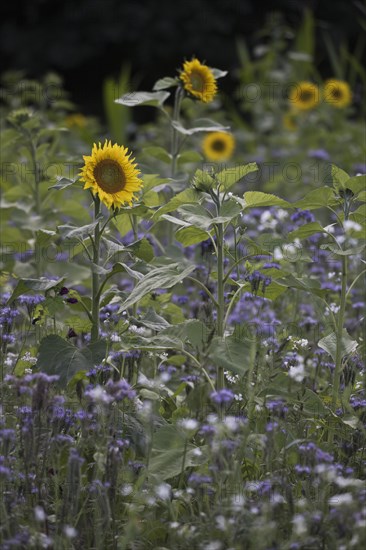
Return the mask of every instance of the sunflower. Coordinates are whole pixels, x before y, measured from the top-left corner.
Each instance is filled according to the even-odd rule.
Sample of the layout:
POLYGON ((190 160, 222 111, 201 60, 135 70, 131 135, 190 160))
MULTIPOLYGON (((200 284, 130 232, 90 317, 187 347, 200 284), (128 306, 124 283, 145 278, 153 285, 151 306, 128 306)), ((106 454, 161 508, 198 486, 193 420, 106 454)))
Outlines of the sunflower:
POLYGON ((301 81, 291 88, 289 95, 289 99, 292 104, 294 108, 301 110, 308 110, 312 109, 317 106, 320 100, 319 88, 314 84, 310 82, 306 81, 301 81))
POLYGON ((235 146, 235 140, 233 135, 229 133, 221 132, 209 132, 203 140, 202 145, 203 152, 206 158, 211 161, 222 161, 230 159, 233 153, 235 146))
POLYGON ((217 92, 217 87, 216 80, 212 71, 208 66, 202 64, 197 59, 193 59, 190 61, 186 61, 183 66, 183 70, 180 75, 180 79, 183 81, 184 89, 196 98, 205 103, 211 102, 214 98, 217 92))
POLYGON ((351 103, 352 99, 352 93, 350 88, 347 82, 340 80, 334 79, 330 79, 325 82, 324 91, 324 98, 326 102, 337 108, 342 108, 347 107, 351 103))
POLYGON ((138 191, 142 186, 142 182, 138 176, 140 172, 133 163, 134 159, 130 158, 132 153, 128 154, 128 149, 115 143, 112 147, 111 141, 106 141, 104 146, 98 146, 94 143, 91 156, 84 156, 85 166, 81 169, 80 178, 85 184, 83 189, 90 189, 95 196, 97 193, 101 201, 109 208, 117 208, 126 203, 131 206, 134 198, 134 192, 138 191))

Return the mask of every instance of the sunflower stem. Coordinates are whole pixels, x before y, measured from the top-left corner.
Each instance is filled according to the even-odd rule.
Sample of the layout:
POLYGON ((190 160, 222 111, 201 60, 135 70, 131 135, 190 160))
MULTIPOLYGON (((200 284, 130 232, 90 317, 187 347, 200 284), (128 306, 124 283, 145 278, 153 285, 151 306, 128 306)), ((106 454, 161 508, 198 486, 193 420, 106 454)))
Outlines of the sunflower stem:
MULTIPOLYGON (((171 177, 174 178, 176 173, 177 161, 178 154, 179 150, 179 133, 177 129, 172 125, 171 140, 171 177)), ((180 110, 181 104, 183 97, 183 93, 182 87, 178 86, 175 94, 173 114, 172 122, 179 122, 180 114, 180 110)))
MULTIPOLYGON (((99 284, 99 273, 94 269, 99 267, 100 253, 100 240, 101 232, 100 232, 99 223, 95 226, 94 233, 93 262, 92 269, 92 309, 91 314, 93 322, 91 333, 91 341, 92 343, 97 341, 99 337, 99 305, 100 301, 99 284)), ((100 200, 98 196, 93 197, 94 203, 94 220, 97 220, 100 213, 100 200)))

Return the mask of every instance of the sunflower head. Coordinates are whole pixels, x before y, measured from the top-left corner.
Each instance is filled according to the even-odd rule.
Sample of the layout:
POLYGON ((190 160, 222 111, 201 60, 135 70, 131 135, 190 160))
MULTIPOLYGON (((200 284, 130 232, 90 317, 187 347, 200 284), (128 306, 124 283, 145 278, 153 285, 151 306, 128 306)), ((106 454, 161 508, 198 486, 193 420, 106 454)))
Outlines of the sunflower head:
POLYGON ((210 132, 204 137, 202 144, 202 149, 205 156, 208 160, 216 162, 224 161, 228 160, 232 157, 235 147, 235 140, 233 135, 229 133, 223 132, 210 132))
POLYGON ((320 96, 319 89, 316 85, 310 82, 306 81, 301 81, 291 88, 289 95, 289 100, 294 108, 304 111, 312 109, 318 105, 320 100, 320 96))
POLYGON ((351 103, 352 99, 352 93, 350 88, 347 82, 340 80, 334 79, 330 79, 326 81, 324 88, 324 98, 326 102, 337 108, 342 108, 347 107, 351 103))
POLYGON ((182 80, 184 89, 193 96, 205 103, 212 102, 217 92, 217 85, 215 77, 211 69, 196 59, 192 59, 191 61, 186 61, 183 66, 183 70, 181 71, 180 78, 182 80))
POLYGON ((112 147, 111 141, 106 141, 104 146, 94 144, 91 156, 83 156, 85 163, 81 170, 80 176, 80 180, 85 183, 84 189, 90 189, 94 195, 98 195, 101 201, 109 208, 117 208, 126 203, 132 206, 132 201, 136 198, 134 195, 142 186, 142 182, 138 176, 140 172, 136 167, 137 165, 132 162, 135 160, 130 158, 132 153, 128 153, 128 149, 115 143, 112 147))

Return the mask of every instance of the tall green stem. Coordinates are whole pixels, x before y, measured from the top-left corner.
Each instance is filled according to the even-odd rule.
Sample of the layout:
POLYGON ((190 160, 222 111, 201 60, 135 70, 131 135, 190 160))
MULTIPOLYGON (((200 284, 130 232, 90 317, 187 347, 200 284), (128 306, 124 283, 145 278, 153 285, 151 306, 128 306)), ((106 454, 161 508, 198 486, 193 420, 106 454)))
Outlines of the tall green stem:
MULTIPOLYGON (((99 275, 95 268, 99 267, 100 251, 100 231, 99 224, 96 224, 94 231, 93 254, 92 286, 92 309, 91 313, 93 321, 91 332, 91 341, 92 343, 98 340, 99 336, 99 304, 100 300, 99 285, 99 275)), ((94 199, 94 220, 97 219, 100 212, 100 200, 97 195, 94 199)))
POLYGON ((341 374, 342 354, 342 343, 345 312, 346 305, 347 283, 347 256, 343 255, 342 258, 342 273, 341 288, 340 307, 337 318, 336 341, 336 356, 332 398, 332 409, 336 408, 339 391, 341 374))
MULTIPOLYGON (((224 302, 224 233, 222 224, 218 224, 217 227, 217 300, 218 304, 217 309, 217 334, 220 338, 224 336, 224 311, 225 307, 224 302)), ((217 378, 217 390, 224 389, 224 371, 223 367, 218 367, 217 378)))
MULTIPOLYGON (((37 166, 37 152, 36 147, 33 141, 32 137, 29 137, 29 149, 31 157, 33 173, 34 173, 34 192, 35 212, 38 217, 40 214, 40 188, 39 190, 40 182, 40 175, 37 166)), ((41 255, 42 253, 40 248, 37 244, 37 235, 35 238, 35 258, 36 274, 38 278, 41 276, 42 270, 42 260, 41 255)))
MULTIPOLYGON (((179 132, 172 125, 171 142, 171 177, 174 178, 176 171, 177 160, 179 149, 179 132)), ((183 91, 178 85, 175 95, 174 106, 172 122, 179 122, 180 112, 181 103, 183 98, 183 91)))

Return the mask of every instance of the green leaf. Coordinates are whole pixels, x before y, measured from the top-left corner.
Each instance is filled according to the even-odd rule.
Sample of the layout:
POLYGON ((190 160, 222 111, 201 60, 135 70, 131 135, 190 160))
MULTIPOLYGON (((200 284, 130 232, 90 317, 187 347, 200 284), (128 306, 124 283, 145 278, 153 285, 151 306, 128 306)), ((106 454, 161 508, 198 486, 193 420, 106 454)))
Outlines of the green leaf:
POLYGON ((92 234, 95 228, 99 223, 99 219, 91 223, 80 227, 77 227, 69 225, 62 225, 57 228, 59 232, 64 239, 84 239, 88 237, 92 234))
POLYGON ((64 177, 57 176, 57 183, 54 185, 49 187, 48 189, 52 189, 61 190, 66 188, 76 183, 77 179, 71 179, 64 177))
POLYGON ((76 333, 89 333, 91 330, 92 326, 92 322, 88 319, 82 318, 76 315, 67 318, 64 322, 67 326, 75 330, 76 333))
POLYGON ((45 278, 37 279, 23 278, 18 281, 16 287, 15 287, 11 296, 8 301, 8 304, 11 304, 14 300, 20 296, 32 291, 37 292, 45 292, 51 289, 61 285, 65 279, 61 278, 56 280, 52 280, 45 278))
POLYGON ((333 182, 336 189, 343 188, 345 188, 344 184, 348 181, 350 177, 345 171, 333 164, 331 166, 331 173, 333 182))
POLYGON ((214 338, 210 347, 209 357, 214 364, 218 366, 229 370, 242 376, 249 368, 250 364, 248 360, 250 356, 250 352, 252 344, 250 340, 239 338, 235 334, 227 338, 216 337, 214 338))
POLYGON ((183 191, 179 193, 174 197, 165 205, 160 208, 154 213, 153 218, 155 220, 161 217, 162 215, 175 210, 181 206, 187 204, 195 204, 199 202, 199 194, 196 190, 191 188, 188 188, 183 191))
POLYGON ((215 179, 222 184, 223 188, 226 190, 230 189, 233 185, 239 181, 248 174, 258 170, 258 165, 254 162, 248 164, 236 166, 231 167, 221 171, 215 175, 215 179))
POLYGON ((321 398, 321 397, 314 392, 310 389, 306 388, 303 394, 299 396, 299 400, 303 408, 304 412, 313 416, 314 417, 318 417, 318 415, 326 415, 327 411, 321 398))
POLYGON ((246 208, 251 207, 278 206, 284 208, 292 208, 292 205, 286 201, 274 195, 261 192, 253 191, 248 192, 244 193, 244 197, 245 203, 246 208))
POLYGON ((228 74, 228 71, 224 71, 216 68, 210 68, 211 71, 216 79, 218 79, 224 77, 228 74))
POLYGON ((179 132, 184 135, 192 135, 196 133, 203 132, 227 131, 231 128, 229 127, 220 125, 208 119, 198 119, 197 122, 201 121, 202 125, 187 129, 187 128, 183 127, 181 123, 177 121, 172 121, 172 126, 179 132))
POLYGON ((159 428, 155 433, 153 437, 153 446, 149 462, 148 470, 150 475, 155 477, 159 480, 166 480, 179 475, 183 471, 197 464, 198 461, 202 461, 203 457, 196 457, 195 448, 192 444, 187 443, 187 437, 185 433, 176 426, 171 425, 167 425, 159 428), (183 457, 185 454, 184 465, 183 464, 183 457))
POLYGON ((366 191, 366 175, 359 175, 348 179, 345 186, 343 186, 347 189, 349 189, 355 194, 353 195, 358 195, 359 193, 364 192, 366 191))
POLYGON ((159 176, 161 175, 155 174, 144 174, 140 177, 143 181, 143 194, 144 194, 152 189, 156 187, 166 185, 164 184, 169 183, 170 179, 168 178, 163 178, 159 176))
POLYGON ((156 81, 153 87, 153 91, 157 91, 177 86, 178 82, 176 78, 169 77, 165 77, 156 81))
POLYGON ((322 233, 325 231, 323 227, 317 222, 310 222, 310 223, 302 225, 302 226, 290 232, 287 236, 289 240, 294 239, 305 239, 317 233, 322 233))
POLYGON ((169 327, 164 330, 158 335, 162 337, 167 336, 173 339, 177 339, 182 342, 182 347, 188 343, 194 347, 201 348, 207 343, 209 331, 208 327, 200 321, 196 319, 190 319, 180 323, 169 327))
MULTIPOLYGON (((337 340, 337 336, 334 331, 323 338, 318 342, 318 346, 326 351, 330 354, 334 361, 336 361, 337 340)), ((346 329, 343 329, 341 345, 341 357, 343 358, 344 356, 354 352, 358 346, 358 343, 350 337, 346 329)))
POLYGON ((170 326, 170 324, 162 317, 157 314, 153 308, 149 308, 145 316, 138 319, 130 318, 131 323, 135 323, 138 326, 144 326, 150 329, 158 332, 170 326))
MULTIPOLYGON (((284 293, 287 289, 286 285, 280 283, 276 281, 271 281, 271 283, 266 287, 264 293, 261 288, 256 292, 256 296, 258 296, 272 300, 275 300, 279 296, 284 293)), ((243 291, 251 291, 251 286, 249 282, 246 282, 242 287, 243 291)), ((266 270, 264 273, 266 274, 266 270)))
POLYGON ((142 239, 137 241, 128 246, 126 249, 132 252, 136 257, 145 261, 145 262, 149 262, 153 259, 155 255, 154 250, 151 244, 147 238, 142 239))
POLYGON ((366 246, 366 244, 363 244, 356 247, 354 247, 350 249, 343 250, 338 247, 334 244, 330 243, 329 244, 325 244, 320 246, 321 250, 322 249, 330 250, 334 255, 345 256, 349 256, 358 254, 364 250, 366 246))
POLYGON ((46 229, 41 229, 36 231, 36 248, 41 248, 45 247, 52 241, 54 236, 56 235, 56 231, 44 230, 46 229))
POLYGON ((157 146, 152 146, 148 147, 144 147, 143 152, 150 156, 159 160, 167 164, 171 164, 171 156, 163 147, 157 146))
POLYGON ((194 163, 202 161, 203 158, 201 154, 196 151, 192 150, 194 151, 186 151, 178 155, 178 165, 182 165, 186 163, 194 163))
POLYGON ((326 290, 320 288, 320 283, 316 280, 308 278, 303 279, 297 278, 291 274, 286 277, 279 280, 280 284, 285 285, 290 288, 293 288, 309 292, 318 296, 323 296, 326 292, 326 290))
POLYGON ((225 223, 229 222, 240 213, 241 209, 239 205, 233 201, 232 202, 228 201, 228 204, 222 208, 222 215, 216 217, 212 217, 209 211, 200 205, 186 205, 177 209, 179 213, 185 221, 202 230, 208 230, 212 225, 225 223))
POLYGON ((211 175, 206 171, 201 170, 197 169, 193 177, 193 185, 197 190, 204 191, 209 191, 215 185, 215 181, 211 175))
POLYGON ((136 349, 142 351, 151 351, 176 350, 182 350, 183 345, 180 339, 169 336, 163 336, 162 337, 160 333, 151 338, 148 338, 137 335, 130 335, 122 337, 120 344, 120 348, 125 350, 129 350, 136 349))
POLYGON ((161 107, 166 100, 170 96, 169 92, 160 91, 148 92, 142 91, 140 92, 132 92, 125 94, 115 101, 116 103, 130 107, 141 106, 143 105, 148 106, 161 107))
POLYGON ((325 186, 311 191, 302 199, 292 204, 297 208, 311 210, 329 206, 332 206, 334 203, 334 190, 329 187, 325 186))
POLYGON ((176 232, 175 235, 176 240, 186 247, 195 244, 197 244, 208 239, 209 237, 209 233, 203 230, 196 227, 190 226, 192 227, 184 227, 176 232))
POLYGON ((195 266, 191 265, 187 267, 179 263, 174 263, 172 264, 157 268, 152 270, 140 280, 132 291, 129 297, 120 308, 119 312, 123 311, 137 302, 144 296, 148 294, 152 291, 158 289, 170 288, 179 283, 195 269, 195 266))
POLYGON ((99 363, 104 359, 106 350, 106 343, 103 341, 99 341, 84 348, 80 349, 77 348, 69 342, 57 335, 51 335, 43 338, 40 345, 38 359, 36 367, 50 375, 58 375, 59 379, 58 383, 62 386, 66 386, 76 373, 84 370, 88 370, 94 365, 99 363))
POLYGON ((203 230, 208 229, 212 224, 214 219, 211 215, 209 211, 202 206, 198 204, 192 204, 190 205, 185 205, 178 208, 178 213, 182 216, 183 220, 194 226, 203 230))

